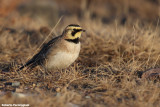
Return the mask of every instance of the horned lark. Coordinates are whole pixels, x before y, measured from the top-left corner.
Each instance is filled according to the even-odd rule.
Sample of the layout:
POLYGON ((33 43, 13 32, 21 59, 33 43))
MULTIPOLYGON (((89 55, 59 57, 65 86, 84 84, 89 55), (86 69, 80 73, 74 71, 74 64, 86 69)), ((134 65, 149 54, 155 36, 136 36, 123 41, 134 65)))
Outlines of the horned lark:
POLYGON ((71 24, 66 27, 63 32, 62 35, 59 36, 54 38, 48 42, 48 43, 43 46, 41 50, 28 61, 24 66, 20 67, 18 71, 23 69, 24 67, 28 67, 27 66, 32 68, 38 65, 42 65, 40 66, 44 67, 49 70, 52 69, 63 69, 67 67, 73 63, 77 58, 79 56, 80 48, 80 40, 79 40, 81 36, 82 32, 86 31, 82 29, 79 25, 75 24, 71 24))

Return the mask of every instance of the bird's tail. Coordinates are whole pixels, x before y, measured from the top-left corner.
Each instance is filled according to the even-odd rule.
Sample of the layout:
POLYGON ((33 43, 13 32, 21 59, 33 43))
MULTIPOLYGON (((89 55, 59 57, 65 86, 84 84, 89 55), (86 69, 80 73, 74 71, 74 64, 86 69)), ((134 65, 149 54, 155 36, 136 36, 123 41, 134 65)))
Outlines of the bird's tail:
POLYGON ((27 64, 23 65, 19 68, 16 70, 18 72, 24 69, 27 65, 25 65, 27 64))
POLYGON ((20 69, 19 67, 17 71, 19 71, 26 67, 24 64, 22 67, 21 65, 20 69))
POLYGON ((19 68, 18 69, 17 71, 23 70, 25 67, 32 65, 34 61, 33 60, 29 60, 27 63, 19 68))

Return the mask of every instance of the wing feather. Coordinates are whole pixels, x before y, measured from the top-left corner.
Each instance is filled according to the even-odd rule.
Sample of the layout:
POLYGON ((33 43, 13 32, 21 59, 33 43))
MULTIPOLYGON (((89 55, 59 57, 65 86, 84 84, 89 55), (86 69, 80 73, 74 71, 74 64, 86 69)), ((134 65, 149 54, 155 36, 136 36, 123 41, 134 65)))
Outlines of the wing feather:
POLYGON ((35 55, 24 65, 20 67, 18 71, 23 69, 23 68, 27 66, 31 66, 32 68, 36 66, 44 63, 46 56, 46 55, 49 50, 53 45, 54 43, 55 45, 56 41, 58 41, 61 36, 57 36, 59 37, 56 37, 51 40, 46 44, 42 47, 42 49, 35 55))

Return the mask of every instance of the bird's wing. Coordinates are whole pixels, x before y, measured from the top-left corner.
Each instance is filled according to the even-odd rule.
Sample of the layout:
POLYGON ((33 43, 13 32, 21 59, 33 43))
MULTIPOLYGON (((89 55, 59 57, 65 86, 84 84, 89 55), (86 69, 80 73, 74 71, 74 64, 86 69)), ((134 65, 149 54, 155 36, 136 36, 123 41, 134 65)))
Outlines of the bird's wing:
POLYGON ((59 37, 56 37, 51 40, 46 44, 44 45, 40 51, 29 60, 26 64, 19 68, 19 70, 20 70, 27 66, 32 65, 32 67, 36 66, 37 65, 43 64, 45 60, 46 56, 46 55, 49 50, 53 45, 54 44, 59 40, 61 36, 57 36, 59 37))

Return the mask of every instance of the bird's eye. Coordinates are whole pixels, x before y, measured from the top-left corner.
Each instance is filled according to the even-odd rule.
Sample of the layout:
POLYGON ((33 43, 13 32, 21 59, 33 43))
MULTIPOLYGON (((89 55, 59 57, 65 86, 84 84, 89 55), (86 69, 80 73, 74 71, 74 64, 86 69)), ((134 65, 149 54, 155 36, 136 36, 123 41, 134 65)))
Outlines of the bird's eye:
POLYGON ((71 32, 72 36, 75 36, 76 32, 76 29, 73 29, 72 34, 71 32))

